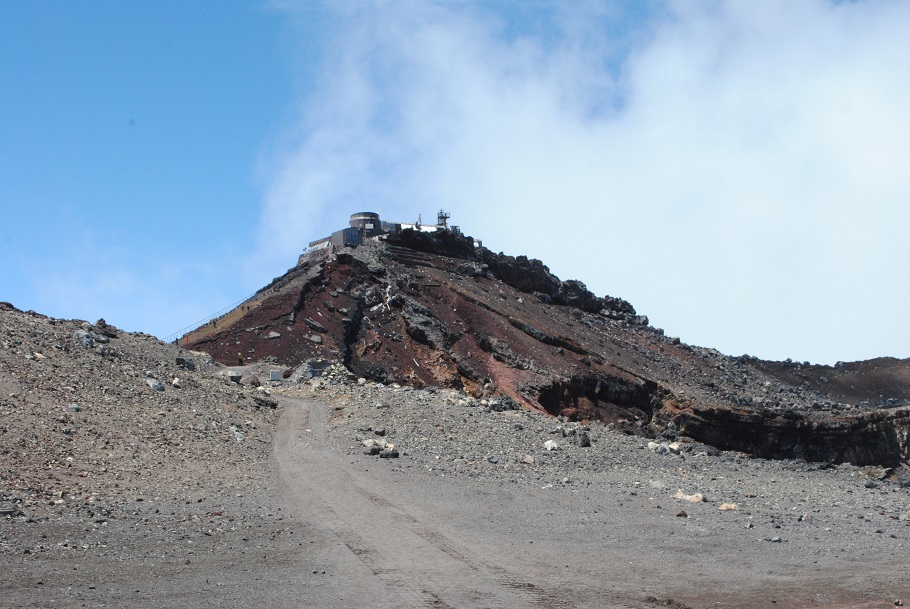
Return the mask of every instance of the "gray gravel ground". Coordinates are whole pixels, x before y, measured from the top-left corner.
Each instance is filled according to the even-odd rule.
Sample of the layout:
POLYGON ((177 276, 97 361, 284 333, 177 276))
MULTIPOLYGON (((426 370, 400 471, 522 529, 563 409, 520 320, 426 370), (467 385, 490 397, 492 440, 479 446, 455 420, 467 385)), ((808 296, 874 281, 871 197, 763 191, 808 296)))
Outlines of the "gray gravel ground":
POLYGON ((246 366, 269 387, 235 384, 210 360, 140 334, 121 333, 87 347, 78 331, 100 334, 104 327, 3 310, 0 321, 0 607, 357 607, 816 607, 891 607, 910 598, 910 494, 881 469, 758 460, 681 440, 679 453, 658 454, 643 440, 593 423, 589 429, 528 411, 501 411, 450 390, 420 390, 357 382, 339 368, 309 382, 264 382, 275 363, 246 366), (365 455, 365 440, 394 445, 398 458, 365 455), (575 443, 581 431, 589 434, 590 447, 575 443), (679 493, 704 496, 699 502, 674 497, 679 493), (194 371, 176 361, 193 358, 194 371), (543 448, 552 439, 559 449, 543 448))

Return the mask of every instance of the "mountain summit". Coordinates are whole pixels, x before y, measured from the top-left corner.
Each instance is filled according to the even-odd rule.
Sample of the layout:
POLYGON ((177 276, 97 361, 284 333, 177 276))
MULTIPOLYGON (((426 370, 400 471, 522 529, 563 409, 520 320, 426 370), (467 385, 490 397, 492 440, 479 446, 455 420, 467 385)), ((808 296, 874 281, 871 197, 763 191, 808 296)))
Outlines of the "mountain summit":
POLYGON ((540 261, 494 253, 446 223, 447 213, 432 227, 380 222, 378 215, 364 211, 351 217, 351 226, 312 244, 296 265, 237 308, 180 339, 181 345, 210 353, 221 363, 267 360, 310 376, 332 362, 342 363, 354 376, 389 384, 455 388, 475 397, 488 397, 497 408, 531 408, 572 420, 601 420, 631 434, 669 439, 686 436, 722 449, 745 451, 755 456, 864 464, 893 464, 910 459, 910 360, 881 359, 833 366, 763 361, 749 356, 729 357, 715 350, 687 345, 655 328, 624 299, 593 295, 580 280, 561 281, 540 261))

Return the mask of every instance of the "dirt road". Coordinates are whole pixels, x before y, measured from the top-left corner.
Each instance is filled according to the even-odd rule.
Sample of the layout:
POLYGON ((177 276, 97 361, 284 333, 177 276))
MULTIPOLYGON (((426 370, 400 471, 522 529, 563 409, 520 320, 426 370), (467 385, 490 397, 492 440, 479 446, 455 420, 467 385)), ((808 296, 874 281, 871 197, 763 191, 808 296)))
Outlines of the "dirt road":
POLYGON ((534 574, 515 571, 503 565, 500 548, 490 545, 472 546, 455 527, 443 525, 455 502, 471 508, 471 512, 487 509, 471 499, 469 489, 453 488, 449 498, 440 497, 438 488, 421 492, 410 485, 402 486, 372 475, 326 447, 326 405, 311 401, 296 400, 287 406, 275 443, 275 452, 283 480, 293 497, 297 515, 310 521, 319 521, 334 537, 343 571, 335 573, 339 583, 338 600, 323 599, 327 606, 350 606, 352 595, 364 595, 369 602, 391 607, 574 607, 557 591, 551 591, 536 584, 534 574), (350 564, 343 555, 345 551, 356 557, 360 564, 350 564), (449 505, 442 511, 438 510, 440 500, 449 505))
POLYGON ((349 607, 364 604, 386 607, 593 607, 888 607, 907 590, 905 558, 874 551, 851 557, 819 551, 825 540, 773 543, 758 540, 754 531, 742 527, 688 523, 677 517, 673 504, 657 505, 652 497, 630 493, 613 481, 581 488, 532 488, 495 481, 443 478, 407 467, 406 460, 358 459, 346 454, 325 435, 329 407, 317 401, 286 399, 275 443, 275 454, 291 513, 322 531, 316 549, 325 561, 326 584, 300 606, 349 607))
MULTIPOLYGON (((191 460, 182 462, 192 486, 160 486, 139 497, 126 490, 118 503, 108 498, 109 513, 61 511, 42 517, 4 517, 0 522, 0 608, 27 607, 272 607, 278 609, 377 607, 477 608, 494 607, 681 609, 789 607, 890 608, 897 599, 910 599, 910 562, 906 554, 906 523, 874 511, 875 502, 906 500, 906 489, 867 488, 844 472, 791 472, 776 464, 690 459, 682 470, 646 451, 637 450, 637 440, 618 434, 600 436, 600 467, 583 471, 571 461, 593 453, 565 450, 560 458, 578 477, 567 484, 514 483, 501 465, 489 464, 490 478, 448 474, 445 465, 430 470, 427 455, 403 453, 399 460, 363 456, 350 432, 357 423, 327 426, 329 414, 357 421, 357 407, 338 412, 332 401, 282 397, 270 448, 264 441, 260 464, 241 470, 226 460, 222 472, 191 460), (672 499, 674 488, 697 475, 703 483, 759 490, 759 496, 732 512, 719 511, 717 503, 686 504, 672 499)), ((475 423, 475 435, 458 435, 453 442, 482 441, 482 423, 475 423)), ((418 401, 423 416, 440 418, 429 402, 418 401)), ((409 407, 402 397, 396 407, 401 415, 409 407)), ((489 428, 500 434, 502 419, 489 428)))
POLYGON ((128 607, 139 609, 263 606, 278 609, 370 607, 481 607, 628 608, 891 607, 910 598, 910 488, 898 473, 843 464, 764 460, 684 440, 675 454, 599 423, 584 425, 528 410, 504 410, 456 390, 354 381, 344 367, 333 366, 317 379, 293 378, 256 387, 251 372, 266 379, 271 363, 245 368, 247 383, 233 383, 204 355, 174 348, 150 337, 77 321, 54 320, 0 305, 0 550, 0 609, 128 607), (383 459, 362 454, 362 440, 379 437, 398 445, 401 459, 383 459), (703 495, 695 504, 677 496, 677 489, 703 495))

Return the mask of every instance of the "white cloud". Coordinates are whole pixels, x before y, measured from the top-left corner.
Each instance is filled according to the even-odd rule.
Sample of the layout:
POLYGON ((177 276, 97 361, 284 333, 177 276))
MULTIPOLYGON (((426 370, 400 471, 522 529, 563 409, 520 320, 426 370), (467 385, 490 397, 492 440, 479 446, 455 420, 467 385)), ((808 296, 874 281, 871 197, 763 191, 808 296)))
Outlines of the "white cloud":
POLYGON ((483 13, 471 5, 378 3, 339 15, 323 78, 304 98, 299 128, 273 160, 272 182, 264 200, 262 257, 292 259, 307 241, 343 224, 348 213, 370 208, 400 219, 446 207, 460 226, 497 250, 539 257, 563 278, 578 277, 596 291, 627 298, 656 324, 688 341, 731 352, 828 362, 884 355, 910 356, 906 303, 910 292, 910 247, 904 233, 910 224, 910 120, 905 109, 910 106, 910 4, 872 0, 850 2, 672 2, 649 20, 611 12, 616 3, 590 3, 584 10, 540 3, 549 12, 525 29, 509 13, 483 13))

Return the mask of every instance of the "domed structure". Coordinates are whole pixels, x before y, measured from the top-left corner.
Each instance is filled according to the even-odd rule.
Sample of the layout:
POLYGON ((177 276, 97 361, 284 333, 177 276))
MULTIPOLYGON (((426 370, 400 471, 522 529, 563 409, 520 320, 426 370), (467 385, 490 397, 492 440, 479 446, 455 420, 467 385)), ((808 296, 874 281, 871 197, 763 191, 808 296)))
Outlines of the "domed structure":
POLYGON ((379 214, 374 212, 358 212, 350 216, 349 225, 353 228, 360 229, 364 238, 371 237, 383 233, 379 214))

